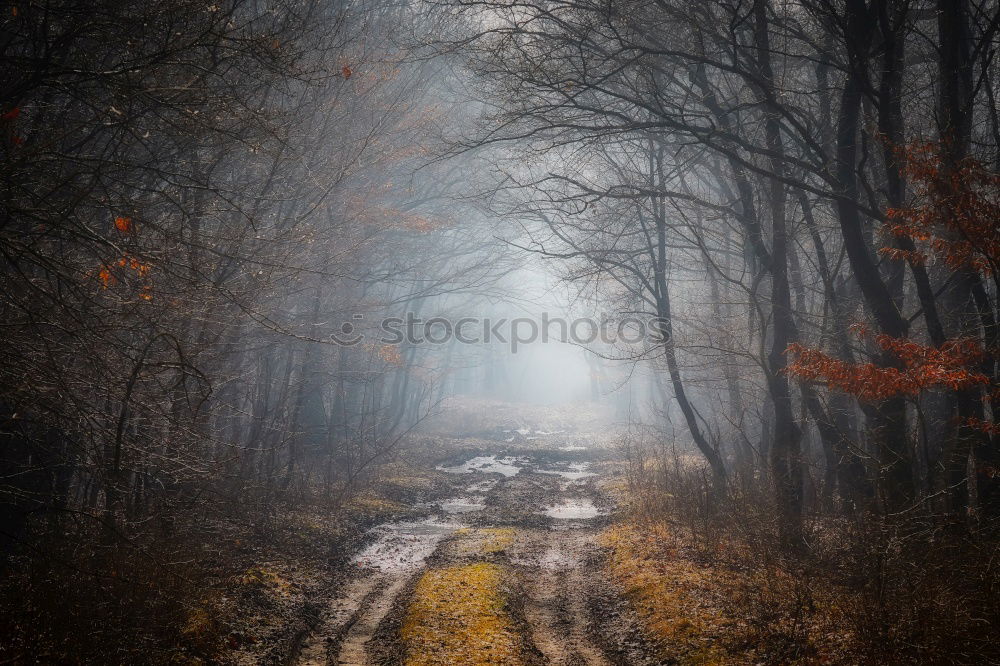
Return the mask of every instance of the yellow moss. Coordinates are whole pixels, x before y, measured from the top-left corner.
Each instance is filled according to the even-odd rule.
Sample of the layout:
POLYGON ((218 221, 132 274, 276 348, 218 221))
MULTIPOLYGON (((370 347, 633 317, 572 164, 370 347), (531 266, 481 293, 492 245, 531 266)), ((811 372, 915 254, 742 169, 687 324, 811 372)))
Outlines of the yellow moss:
POLYGON ((516 531, 514 528, 485 528, 481 530, 483 538, 481 549, 485 554, 494 554, 505 550, 511 546, 514 542, 516 531))
POLYGON ((670 659, 686 666, 743 663, 725 650, 718 640, 734 622, 713 602, 714 590, 727 584, 725 573, 707 569, 675 556, 663 545, 671 543, 666 530, 662 525, 643 525, 641 529, 631 525, 620 525, 607 529, 602 536, 602 541, 610 550, 609 568, 612 576, 622 587, 626 596, 650 633, 668 647, 670 659))
POLYGON ((470 666, 501 664, 514 666, 522 663, 519 640, 511 619, 505 610, 506 593, 504 568, 496 564, 477 563, 428 570, 419 580, 405 618, 401 633, 406 650, 406 666, 429 666, 439 664, 470 666))
POLYGON ((244 574, 239 581, 246 585, 260 585, 270 590, 274 593, 281 596, 289 596, 292 591, 292 584, 274 570, 262 567, 251 567, 244 574))
POLYGON ((380 513, 398 511, 406 507, 404 505, 395 501, 387 499, 371 493, 367 493, 353 497, 344 505, 346 509, 353 512, 368 513, 380 513))
POLYGON ((516 528, 462 528, 456 531, 457 540, 451 547, 456 557, 475 557, 483 555, 493 555, 502 553, 513 544, 516 536, 516 528))

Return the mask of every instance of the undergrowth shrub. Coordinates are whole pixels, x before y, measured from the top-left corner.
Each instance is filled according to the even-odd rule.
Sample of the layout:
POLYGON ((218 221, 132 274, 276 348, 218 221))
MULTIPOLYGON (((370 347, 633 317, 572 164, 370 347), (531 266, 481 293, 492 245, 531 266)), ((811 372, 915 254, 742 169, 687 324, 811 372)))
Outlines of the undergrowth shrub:
POLYGON ((741 625, 739 640, 772 663, 803 663, 816 659, 819 650, 827 662, 834 653, 842 663, 943 663, 966 664, 1000 663, 1000 644, 995 639, 1000 626, 1000 543, 995 524, 971 533, 963 521, 929 512, 893 517, 868 513, 845 516, 816 511, 807 513, 802 547, 790 552, 779 540, 768 479, 732 471, 724 502, 712 504, 707 468, 696 456, 635 436, 620 445, 626 459, 630 520, 664 523, 692 558, 715 570, 740 573, 736 583, 729 577, 728 611, 741 625))

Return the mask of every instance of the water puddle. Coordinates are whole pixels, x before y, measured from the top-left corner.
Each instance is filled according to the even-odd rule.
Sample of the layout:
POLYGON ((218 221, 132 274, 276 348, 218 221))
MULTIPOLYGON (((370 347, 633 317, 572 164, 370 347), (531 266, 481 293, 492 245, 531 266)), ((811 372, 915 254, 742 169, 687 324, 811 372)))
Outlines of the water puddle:
POLYGON ((503 429, 502 434, 512 436, 505 440, 509 442, 514 440, 517 434, 529 441, 537 440, 540 437, 545 437, 555 435, 563 434, 567 432, 566 430, 555 430, 551 431, 541 430, 535 430, 525 427, 514 429, 503 429))
POLYGON ((568 480, 577 481, 587 478, 598 476, 593 472, 587 471, 589 463, 576 463, 567 465, 567 469, 563 470, 537 470, 538 473, 556 475, 568 480))
POLYGON ((539 559, 538 565, 543 568, 552 570, 567 569, 571 568, 579 564, 578 558, 569 553, 567 553, 557 546, 548 549, 539 559))
POLYGON ((522 459, 511 457, 483 456, 476 456, 462 464, 450 467, 444 466, 437 467, 438 470, 450 473, 470 473, 474 472, 497 473, 510 477, 517 475, 521 470, 523 463, 522 459))
POLYGON ((427 557, 432 554, 441 540, 455 532, 462 525, 431 519, 422 521, 390 523, 373 528, 372 532, 376 535, 374 541, 360 552, 352 561, 357 566, 384 572, 403 571, 419 567, 427 557))
POLYGON ((488 479, 471 485, 466 488, 466 492, 478 494, 486 494, 495 487, 497 483, 497 479, 488 479))
POLYGON ((561 504, 547 508, 543 513, 551 518, 565 520, 586 520, 595 518, 604 513, 594 505, 592 501, 588 500, 568 500, 561 504))
POLYGON ((461 497, 445 500, 440 503, 441 508, 445 513, 452 514, 460 514, 469 513, 481 510, 485 507, 485 503, 479 502, 476 498, 461 497))

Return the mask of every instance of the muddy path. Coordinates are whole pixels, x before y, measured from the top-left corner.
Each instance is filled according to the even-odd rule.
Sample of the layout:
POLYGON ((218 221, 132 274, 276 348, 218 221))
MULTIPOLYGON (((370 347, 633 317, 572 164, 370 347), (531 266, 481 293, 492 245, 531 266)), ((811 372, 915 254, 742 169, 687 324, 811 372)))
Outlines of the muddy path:
POLYGON ((559 530, 536 529, 526 534, 513 555, 519 567, 521 578, 527 582, 524 609, 534 644, 549 664, 564 666, 603 666, 611 663, 604 655, 594 635, 588 600, 592 597, 587 592, 589 582, 595 574, 593 567, 593 531, 588 528, 559 530))
POLYGON ((599 633, 602 576, 598 537, 614 508, 603 489, 615 466, 608 452, 570 444, 537 449, 526 446, 489 451, 466 448, 436 467, 454 479, 455 495, 424 507, 428 512, 425 519, 382 525, 373 530, 369 545, 354 556, 347 581, 327 604, 313 633, 305 640, 294 663, 304 666, 327 664, 399 664, 405 661, 405 647, 400 642, 400 628, 416 580, 429 568, 485 559, 503 563, 516 577, 518 623, 530 662, 560 666, 600 666, 625 662, 606 651, 599 633), (498 546, 493 535, 503 533, 504 541, 498 546))

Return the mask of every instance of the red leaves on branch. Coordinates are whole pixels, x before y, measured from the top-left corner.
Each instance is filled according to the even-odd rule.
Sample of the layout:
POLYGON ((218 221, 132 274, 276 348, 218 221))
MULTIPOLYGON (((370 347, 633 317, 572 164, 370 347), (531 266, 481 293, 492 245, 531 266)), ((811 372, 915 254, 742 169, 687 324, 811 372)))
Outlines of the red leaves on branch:
POLYGON ((796 343, 789 346, 788 352, 795 357, 788 367, 789 374, 805 380, 825 382, 829 388, 850 393, 865 401, 879 401, 902 394, 916 395, 923 390, 934 387, 945 387, 956 390, 977 386, 989 386, 989 377, 969 367, 982 359, 985 353, 976 341, 967 339, 949 341, 939 348, 924 346, 906 339, 899 339, 879 334, 874 340, 880 347, 900 359, 902 367, 880 367, 873 363, 853 364, 832 357, 816 349, 807 348, 796 343))
POLYGON ((113 284, 117 282, 117 281, 107 265, 103 265, 98 272, 98 279, 102 282, 103 288, 107 289, 113 284))
POLYGON ((130 233, 133 229, 132 217, 117 216, 114 221, 115 228, 122 233, 130 233))
POLYGON ((875 341, 883 350, 891 352, 902 360, 908 368, 926 366, 936 366, 946 368, 957 368, 979 363, 985 356, 985 352, 975 339, 965 338, 947 341, 939 348, 924 346, 906 339, 900 339, 883 334, 875 336, 875 341))
MULTIPOLYGON (((975 160, 965 159, 956 164, 945 164, 941 144, 925 143, 911 145, 897 150, 916 195, 915 205, 888 210, 884 229, 889 235, 910 241, 913 247, 884 247, 879 251, 883 256, 922 265, 934 260, 952 270, 973 270, 988 275, 1000 272, 1000 174, 992 172, 975 160)), ((870 363, 855 364, 836 359, 819 350, 792 343, 786 351, 794 357, 786 372, 803 380, 823 382, 831 389, 849 393, 864 401, 879 401, 899 395, 914 395, 933 387, 960 390, 976 388, 985 389, 984 400, 1000 408, 1000 391, 981 370, 982 362, 997 349, 985 350, 978 340, 965 338, 948 341, 939 347, 927 346, 908 339, 876 334, 875 343, 898 360, 887 367, 870 363)), ((962 425, 1000 436, 1000 424, 980 419, 968 419, 962 425)), ((850 329, 864 337, 868 334, 862 324, 850 329)))
POLYGON ((917 205, 888 210, 885 231, 892 236, 911 239, 917 248, 913 252, 891 247, 881 248, 880 253, 893 259, 903 259, 923 264, 933 257, 953 270, 966 267, 986 273, 1000 271, 1000 174, 990 171, 975 159, 965 159, 950 169, 943 168, 940 145, 932 143, 912 144, 898 151, 904 164, 904 172, 913 184, 917 197, 917 205))
POLYGON ((923 265, 927 263, 928 255, 923 252, 915 250, 911 251, 892 247, 884 247, 879 249, 879 253, 891 259, 908 261, 918 265, 923 265))
POLYGON ((149 272, 152 267, 148 264, 144 264, 134 257, 126 255, 119 259, 118 264, 119 267, 128 268, 136 272, 139 277, 145 277, 149 272))
POLYGON ((136 278, 145 282, 140 288, 138 296, 144 300, 148 301, 152 300, 152 285, 145 281, 149 276, 152 268, 150 264, 141 261, 135 257, 126 254, 120 258, 113 264, 102 264, 97 273, 97 277, 103 289, 108 289, 119 282, 119 276, 125 277, 124 271, 134 272, 136 278))
POLYGON ((970 417, 965 419, 964 425, 987 433, 991 435, 1000 435, 1000 424, 975 418, 970 417))

